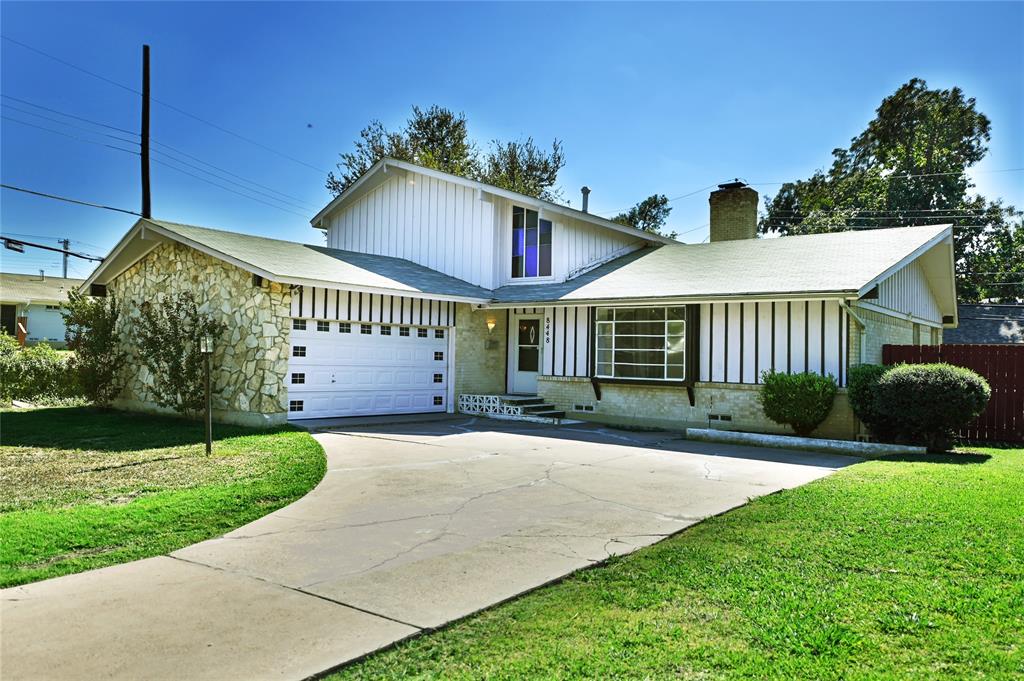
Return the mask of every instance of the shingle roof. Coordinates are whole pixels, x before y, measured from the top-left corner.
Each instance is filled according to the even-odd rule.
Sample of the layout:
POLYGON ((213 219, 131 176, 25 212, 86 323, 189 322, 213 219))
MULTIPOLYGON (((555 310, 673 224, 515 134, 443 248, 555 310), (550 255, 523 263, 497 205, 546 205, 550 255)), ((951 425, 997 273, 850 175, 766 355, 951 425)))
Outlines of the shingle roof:
POLYGON ((86 280, 82 279, 45 276, 42 280, 38 274, 24 274, 0 273, 0 299, 6 303, 49 302, 61 302, 67 300, 67 292, 80 286, 86 280))
POLYGON ((954 329, 946 329, 943 333, 943 343, 952 344, 963 344, 1024 343, 1024 305, 988 305, 960 304, 958 308, 958 327, 954 329))
POLYGON ((680 244, 638 251, 604 264, 567 282, 529 285, 507 285, 493 291, 497 302, 564 302, 615 299, 661 298, 711 298, 737 296, 769 296, 774 294, 855 292, 919 249, 938 238, 949 229, 947 225, 829 233, 779 238, 741 240, 692 245, 680 244))
POLYGON ((491 291, 400 258, 367 254, 182 224, 157 220, 147 220, 151 224, 267 273, 277 280, 298 279, 337 284, 487 300, 491 291))

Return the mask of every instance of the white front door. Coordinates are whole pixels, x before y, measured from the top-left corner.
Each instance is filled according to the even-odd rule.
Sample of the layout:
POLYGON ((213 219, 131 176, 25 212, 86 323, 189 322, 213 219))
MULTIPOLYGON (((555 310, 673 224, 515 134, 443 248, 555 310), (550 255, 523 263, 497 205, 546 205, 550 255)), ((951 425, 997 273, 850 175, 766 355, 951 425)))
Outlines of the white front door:
POLYGON ((425 327, 371 323, 310 320, 298 320, 291 332, 291 354, 286 379, 289 403, 289 418, 294 419, 431 412, 445 412, 448 407, 449 328, 425 327))
POLYGON ((511 392, 518 394, 536 395, 537 391, 537 377, 540 369, 542 340, 542 317, 538 315, 524 315, 515 317, 515 325, 512 331, 512 355, 511 392))

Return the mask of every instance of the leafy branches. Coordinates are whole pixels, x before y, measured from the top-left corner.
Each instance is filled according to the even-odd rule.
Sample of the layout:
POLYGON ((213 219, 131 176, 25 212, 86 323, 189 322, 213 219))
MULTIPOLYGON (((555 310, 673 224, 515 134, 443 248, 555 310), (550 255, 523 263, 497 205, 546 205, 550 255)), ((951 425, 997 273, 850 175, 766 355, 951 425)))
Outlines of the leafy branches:
POLYGON ((613 221, 645 231, 673 238, 677 236, 676 232, 665 233, 661 231, 665 224, 672 209, 666 196, 655 194, 638 203, 627 211, 611 218, 613 221))
POLYGON ((180 413, 196 416, 204 407, 203 358, 200 352, 200 339, 208 335, 216 339, 224 333, 226 325, 199 311, 194 295, 186 292, 171 296, 156 304, 145 302, 141 307, 141 317, 137 330, 141 360, 153 375, 152 388, 155 402, 161 406, 173 408, 180 413))
POLYGON ((100 406, 106 406, 120 391, 123 385, 120 375, 126 356, 117 330, 122 307, 112 292, 107 298, 92 298, 72 289, 62 316, 65 322, 67 347, 75 352, 70 361, 70 367, 77 377, 81 390, 89 400, 100 406))

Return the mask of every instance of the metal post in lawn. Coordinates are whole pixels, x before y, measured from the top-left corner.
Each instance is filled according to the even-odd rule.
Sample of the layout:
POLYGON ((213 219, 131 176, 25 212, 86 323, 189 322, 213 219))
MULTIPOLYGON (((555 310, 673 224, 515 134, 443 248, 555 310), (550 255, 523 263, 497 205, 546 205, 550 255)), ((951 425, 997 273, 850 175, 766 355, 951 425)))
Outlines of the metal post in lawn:
POLYGON ((213 339, 211 335, 206 335, 201 339, 200 350, 204 357, 205 379, 205 433, 206 455, 212 454, 212 409, 211 386, 211 367, 213 348, 213 339))

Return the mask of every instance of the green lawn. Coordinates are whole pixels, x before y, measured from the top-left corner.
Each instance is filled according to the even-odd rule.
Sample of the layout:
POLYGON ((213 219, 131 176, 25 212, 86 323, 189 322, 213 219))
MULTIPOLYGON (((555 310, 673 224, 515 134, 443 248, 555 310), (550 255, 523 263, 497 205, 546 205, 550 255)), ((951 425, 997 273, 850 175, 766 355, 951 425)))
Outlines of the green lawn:
POLYGON ((215 424, 214 455, 205 455, 201 422, 79 407, 8 411, 0 413, 0 586, 9 586, 161 554, 224 533, 285 505, 307 493, 325 473, 325 458, 321 446, 306 433, 289 428, 258 430, 215 424))
POLYGON ((744 507, 706 521, 666 541, 485 612, 436 633, 413 639, 346 669, 331 678, 555 678, 755 678, 852 679, 1021 678, 1024 673, 1024 450, 979 449, 973 454, 864 462, 804 487, 761 498, 744 507))

